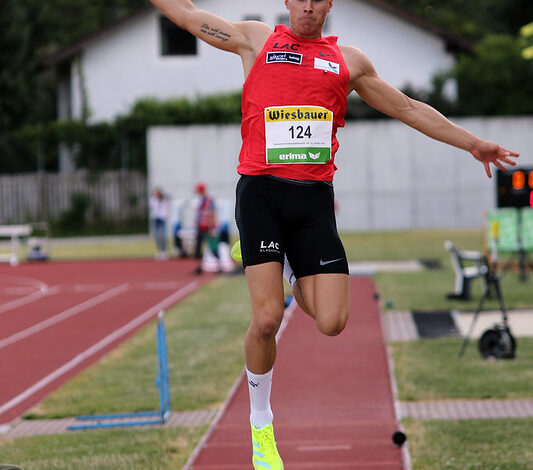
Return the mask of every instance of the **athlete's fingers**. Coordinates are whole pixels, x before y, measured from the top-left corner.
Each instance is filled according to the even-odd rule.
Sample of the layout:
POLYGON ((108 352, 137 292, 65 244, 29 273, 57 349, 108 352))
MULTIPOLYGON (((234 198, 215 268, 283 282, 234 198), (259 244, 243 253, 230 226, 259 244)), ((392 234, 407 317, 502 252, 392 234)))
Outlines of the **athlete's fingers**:
POLYGON ((512 151, 508 149, 502 148, 503 151, 505 156, 507 157, 511 156, 515 157, 519 157, 520 154, 516 152, 512 151))
POLYGON ((516 161, 514 160, 512 160, 506 157, 503 157, 499 159, 500 161, 512 166, 516 166, 516 161))
POLYGON ((506 168, 500 161, 496 160, 494 160, 493 163, 494 165, 500 169, 500 170, 505 171, 507 170, 507 166, 506 168))
POLYGON ((492 175, 489 164, 488 162, 483 162, 483 165, 485 169, 486 173, 489 178, 492 178, 492 175))

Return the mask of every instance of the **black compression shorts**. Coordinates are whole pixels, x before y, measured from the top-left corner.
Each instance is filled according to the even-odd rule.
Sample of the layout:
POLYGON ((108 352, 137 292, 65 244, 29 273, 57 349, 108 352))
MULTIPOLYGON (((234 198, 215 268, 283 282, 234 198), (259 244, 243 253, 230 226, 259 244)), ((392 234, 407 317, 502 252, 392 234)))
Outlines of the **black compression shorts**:
POLYGON ((264 175, 242 175, 236 187, 236 220, 240 235, 240 241, 244 267, 275 261, 283 264, 285 253, 297 279, 298 278, 321 273, 349 273, 345 252, 337 231, 334 209, 334 193, 332 184, 325 182, 300 182, 264 175))

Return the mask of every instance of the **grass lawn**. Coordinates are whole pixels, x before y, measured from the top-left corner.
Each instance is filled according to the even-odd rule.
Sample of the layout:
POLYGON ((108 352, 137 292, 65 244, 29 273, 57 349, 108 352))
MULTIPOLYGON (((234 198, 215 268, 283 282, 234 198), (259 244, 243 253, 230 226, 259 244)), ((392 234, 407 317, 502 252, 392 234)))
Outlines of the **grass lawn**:
POLYGON ((153 257, 156 253, 155 243, 148 236, 122 237, 111 237, 113 238, 102 237, 100 242, 96 237, 90 242, 84 242, 84 239, 76 240, 77 239, 53 240, 50 244, 49 255, 52 260, 73 259, 123 258, 142 257, 140 258, 153 257))
POLYGON ((400 401, 418 401, 448 399, 508 399, 533 398, 533 367, 533 338, 517 338, 517 358, 513 360, 489 361, 483 360, 477 350, 477 343, 472 340, 463 359, 458 359, 457 356, 462 340, 457 338, 425 339, 409 342, 400 342, 391 344, 399 393, 400 401))
POLYGON ((39 436, 10 440, 0 439, 0 462, 21 465, 24 469, 52 470, 71 470, 75 469, 92 470, 126 470, 137 469, 158 470, 179 469, 183 467, 194 447, 206 430, 206 426, 190 428, 149 428, 143 429, 137 428, 117 430, 75 432, 63 435, 39 436))
POLYGON ((444 421, 439 420, 425 421, 406 420, 404 424, 407 432, 414 470, 528 470, 532 468, 533 456, 533 418, 519 419, 444 421))

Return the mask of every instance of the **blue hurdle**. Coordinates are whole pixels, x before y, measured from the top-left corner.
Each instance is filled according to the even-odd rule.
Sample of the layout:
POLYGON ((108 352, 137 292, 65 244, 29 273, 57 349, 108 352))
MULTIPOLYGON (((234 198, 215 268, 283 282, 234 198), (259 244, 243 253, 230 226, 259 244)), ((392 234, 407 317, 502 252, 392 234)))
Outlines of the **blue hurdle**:
POLYGON ((158 314, 157 337, 158 367, 158 374, 155 380, 155 384, 159 391, 159 411, 153 411, 129 413, 109 414, 77 416, 75 420, 82 421, 99 421, 96 423, 92 423, 68 426, 68 430, 77 430, 137 426, 164 424, 169 418, 171 413, 170 402, 170 392, 168 380, 166 337, 164 318, 164 312, 162 311, 158 314), (101 422, 111 420, 123 420, 128 418, 128 421, 101 422), (156 419, 143 419, 135 420, 135 418, 152 418, 156 419))

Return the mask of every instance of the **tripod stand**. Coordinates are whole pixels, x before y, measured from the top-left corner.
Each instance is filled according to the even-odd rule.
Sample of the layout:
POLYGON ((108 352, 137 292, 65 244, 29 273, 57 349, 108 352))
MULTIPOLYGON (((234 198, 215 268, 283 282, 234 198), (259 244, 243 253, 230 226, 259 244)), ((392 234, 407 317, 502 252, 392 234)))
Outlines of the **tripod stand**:
MULTIPOLYGON (((510 330, 507 312, 504 301, 499 277, 497 273, 497 254, 496 243, 493 243, 491 249, 491 255, 492 263, 488 268, 484 290, 479 302, 477 309, 474 314, 469 330, 463 342, 458 355, 459 358, 463 357, 474 329, 475 324, 487 298, 490 296, 491 289, 493 289, 497 297, 502 315, 502 323, 494 325, 493 329, 486 330, 481 337, 478 344, 479 350, 484 359, 491 358, 499 359, 504 358, 514 358, 515 354, 516 342, 510 330)), ((494 236, 492 240, 497 240, 497 236, 499 231, 499 227, 496 222, 491 228, 494 236)))

